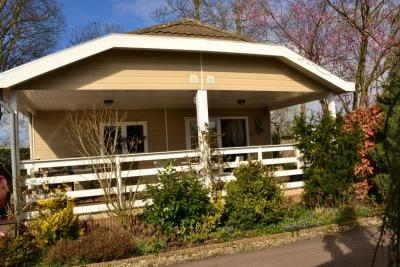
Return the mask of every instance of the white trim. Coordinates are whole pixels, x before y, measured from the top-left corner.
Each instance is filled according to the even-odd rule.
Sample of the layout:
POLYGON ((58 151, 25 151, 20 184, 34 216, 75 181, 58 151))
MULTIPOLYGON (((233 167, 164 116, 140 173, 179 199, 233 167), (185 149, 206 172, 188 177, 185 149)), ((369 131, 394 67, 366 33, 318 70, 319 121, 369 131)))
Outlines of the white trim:
MULTIPOLYGON (((209 121, 213 121, 212 120, 216 121, 217 125, 218 143, 219 147, 222 148, 221 127, 221 119, 243 119, 245 120, 246 128, 246 146, 250 146, 249 123, 248 116, 211 116, 213 117, 209 117, 209 121)), ((184 118, 185 122, 185 137, 186 149, 188 150, 192 149, 191 146, 190 125, 191 120, 196 122, 196 117, 186 117, 184 118)))
MULTIPOLYGON (((164 169, 159 163, 164 160, 169 159, 185 159, 184 161, 178 160, 176 168, 179 172, 191 169, 198 171, 202 168, 195 160, 201 156, 199 151, 191 150, 186 151, 180 151, 118 155, 115 161, 120 163, 125 162, 155 161, 153 167, 146 166, 141 168, 140 164, 133 170, 121 170, 120 176, 114 177, 112 172, 101 173, 103 177, 107 177, 111 179, 130 179, 134 177, 139 177, 144 180, 139 184, 127 185, 121 188, 121 191, 132 192, 145 192, 147 188, 147 182, 156 185, 151 177, 157 174, 164 169), (187 160, 193 163, 189 167, 187 160)), ((222 155, 246 154, 251 153, 255 154, 261 153, 260 161, 265 165, 271 165, 302 162, 300 157, 291 157, 267 159, 262 158, 263 152, 286 151, 292 151, 297 149, 295 145, 289 144, 283 145, 277 145, 245 147, 223 148, 219 149, 222 155)), ((46 160, 34 160, 22 161, 20 165, 20 169, 26 169, 28 173, 32 170, 44 169, 43 174, 47 170, 55 167, 76 166, 94 164, 104 164, 109 162, 108 157, 92 157, 90 158, 81 158, 46 160)), ((75 183, 98 180, 98 175, 94 173, 79 173, 82 167, 78 167, 78 173, 63 175, 47 173, 51 176, 41 177, 35 177, 34 172, 29 173, 31 176, 25 180, 25 184, 30 188, 37 185, 53 185, 69 183, 75 183)), ((68 191, 66 194, 70 197, 78 199, 82 198, 102 196, 104 192, 99 186, 93 188, 68 191)), ((74 214, 107 211, 107 206, 104 204, 86 203, 81 206, 74 207, 74 214)), ((237 158, 233 161, 225 161, 223 167, 226 171, 220 177, 225 181, 230 181, 235 179, 231 171, 232 168, 236 168, 241 164, 248 164, 248 161, 237 160, 237 158)), ((299 175, 303 173, 303 169, 294 169, 284 170, 275 172, 275 177, 299 175)), ((284 190, 288 189, 301 188, 304 184, 301 182, 281 184, 284 190)), ((138 204, 142 205, 147 201, 151 205, 151 199, 137 199, 138 204)), ((40 197, 42 196, 39 192, 35 197, 40 197)))
POLYGON ((201 78, 200 85, 200 89, 203 90, 204 90, 204 79, 203 64, 203 55, 204 54, 200 53, 200 80, 201 78))
POLYGON ((29 155, 29 159, 33 160, 34 159, 33 142, 33 135, 32 118, 32 113, 28 113, 28 125, 29 143, 29 151, 30 151, 29 155))
POLYGON ((211 52, 231 54, 254 55, 276 57, 309 76, 325 82, 331 90, 338 93, 354 91, 354 83, 345 81, 293 51, 281 45, 255 43, 234 41, 199 38, 160 36, 125 34, 110 34, 87 42, 55 53, 41 58, 9 70, 0 74, 0 88, 8 88, 51 71, 108 50, 115 48, 178 51, 211 52))
MULTIPOLYGON (((65 158, 46 160, 25 160, 20 162, 20 169, 31 169, 50 168, 72 166, 88 165, 97 162, 94 160, 98 159, 98 164, 102 164, 108 158, 100 157, 87 157, 65 158)), ((118 155, 121 163, 133 161, 137 162, 142 161, 152 161, 169 159, 173 158, 178 159, 197 157, 198 153, 194 150, 183 150, 179 151, 157 152, 150 153, 132 154, 118 155)), ((235 154, 256 153, 260 151, 263 152, 271 152, 294 151, 298 148, 293 144, 281 144, 279 145, 249 146, 245 147, 221 148, 218 149, 222 154, 227 155, 235 154)), ((37 179, 43 179, 42 177, 37 179)))

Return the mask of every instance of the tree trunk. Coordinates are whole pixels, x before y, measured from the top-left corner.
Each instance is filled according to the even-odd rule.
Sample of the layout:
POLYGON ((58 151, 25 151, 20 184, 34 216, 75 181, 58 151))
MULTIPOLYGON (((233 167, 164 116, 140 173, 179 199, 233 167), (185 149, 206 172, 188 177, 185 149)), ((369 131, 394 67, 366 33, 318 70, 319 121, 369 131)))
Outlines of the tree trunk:
POLYGON ((235 23, 235 29, 237 34, 241 34, 242 32, 242 22, 241 18, 242 8, 240 0, 235 0, 234 5, 235 23))
POLYGON ((307 114, 306 113, 306 104, 302 104, 300 105, 301 113, 307 114))
POLYGON ((360 51, 360 55, 359 62, 357 70, 355 97, 353 104, 353 110, 361 106, 366 104, 365 101, 367 96, 368 90, 369 89, 365 87, 365 75, 366 61, 368 45, 368 37, 367 35, 363 35, 361 42, 360 51), (356 95, 358 98, 358 94, 360 94, 359 99, 356 98, 356 95))
POLYGON ((200 20, 200 8, 201 0, 193 0, 194 10, 194 17, 196 20, 200 20))
POLYGON ((361 6, 361 12, 362 26, 363 28, 361 34, 361 40, 358 63, 356 80, 354 96, 353 105, 353 110, 354 110, 363 105, 366 105, 365 100, 367 99, 368 89, 365 85, 365 73, 367 56, 369 40, 368 32, 370 16, 369 11, 369 4, 364 2, 361 6))

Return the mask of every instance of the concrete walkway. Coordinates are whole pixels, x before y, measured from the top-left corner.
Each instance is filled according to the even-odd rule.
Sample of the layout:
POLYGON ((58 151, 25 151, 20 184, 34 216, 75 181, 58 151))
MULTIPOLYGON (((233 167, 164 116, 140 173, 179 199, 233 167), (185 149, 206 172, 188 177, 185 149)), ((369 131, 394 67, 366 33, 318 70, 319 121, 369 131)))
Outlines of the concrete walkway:
MULTIPOLYGON (((358 267, 366 267, 371 266, 372 258, 376 243, 374 241, 378 236, 376 228, 368 228, 370 229, 348 232, 317 239, 303 241, 289 245, 240 254, 221 256, 198 261, 189 262, 185 264, 173 265, 176 267, 225 267, 237 267, 241 266, 252 267, 284 267, 288 266, 301 267, 318 266, 322 267, 333 266, 347 267, 345 266, 358 267)), ((380 248, 377 260, 374 266, 387 266, 387 253, 385 248, 380 248)))

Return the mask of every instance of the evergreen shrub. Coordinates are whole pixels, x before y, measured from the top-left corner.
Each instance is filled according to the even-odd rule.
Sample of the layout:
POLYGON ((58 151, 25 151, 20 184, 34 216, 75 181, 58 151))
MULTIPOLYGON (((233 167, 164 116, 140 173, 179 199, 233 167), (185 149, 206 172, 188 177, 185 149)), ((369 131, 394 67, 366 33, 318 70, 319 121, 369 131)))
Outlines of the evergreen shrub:
POLYGON ((211 209, 211 205, 209 195, 209 191, 205 186, 203 182, 194 170, 182 171, 177 171, 172 162, 167 162, 165 166, 165 170, 159 173, 159 182, 154 185, 147 185, 147 190, 151 198, 153 203, 145 208, 144 215, 144 219, 146 222, 160 226, 164 233, 170 233, 182 226, 193 226, 202 221, 203 217, 207 215, 211 209))
POLYGON ((346 133, 342 130, 343 120, 339 115, 337 119, 332 119, 326 111, 318 118, 313 116, 309 121, 304 114, 295 119, 294 133, 298 147, 303 154, 303 159, 305 163, 304 176, 305 185, 304 190, 304 200, 307 205, 312 207, 319 206, 336 206, 344 204, 351 199, 351 187, 355 178, 354 166, 359 162, 359 156, 358 152, 361 145, 361 134, 357 130, 350 133, 346 133))
POLYGON ((281 220, 284 215, 284 203, 282 190, 276 182, 273 173, 268 167, 257 161, 252 161, 247 164, 242 164, 234 170, 233 174, 237 179, 228 183, 226 186, 227 193, 226 198, 226 215, 228 219, 228 225, 232 225, 244 229, 253 229, 259 226, 275 223, 281 220))

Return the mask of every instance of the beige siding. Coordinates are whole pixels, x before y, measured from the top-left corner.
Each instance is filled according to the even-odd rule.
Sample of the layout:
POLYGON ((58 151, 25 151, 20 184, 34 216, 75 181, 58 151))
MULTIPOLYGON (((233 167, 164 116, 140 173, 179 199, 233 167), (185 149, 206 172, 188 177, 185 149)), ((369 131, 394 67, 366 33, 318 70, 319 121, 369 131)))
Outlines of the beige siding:
POLYGON ((18 89, 37 90, 107 90, 111 89, 120 90, 129 89, 133 90, 137 89, 141 90, 146 89, 162 90, 175 89, 198 89, 198 84, 190 83, 190 75, 200 75, 199 54, 148 51, 116 50, 112 50, 55 71, 19 86, 18 89))
POLYGON ((53 111, 49 112, 40 112, 35 115, 34 118, 35 153, 36 159, 49 159, 71 157, 78 156, 73 150, 66 129, 67 128, 66 121, 66 113, 62 111, 53 111))
POLYGON ((285 91, 308 92, 321 91, 322 86, 318 83, 307 77, 303 74, 285 64, 277 59, 264 57, 255 57, 232 55, 205 54, 203 57, 204 81, 206 89, 223 90, 238 90, 261 91, 285 91), (215 83, 207 83, 207 76, 214 76, 215 83))
MULTIPOLYGON (((66 118, 67 111, 41 111, 35 115, 35 153, 37 159, 50 159, 72 157, 78 156, 72 145, 72 137, 68 130, 68 121, 66 118)), ((147 134, 148 148, 149 152, 153 152, 166 151, 166 134, 164 110, 130 110, 126 111, 126 121, 132 122, 135 121, 147 121, 147 134)), ((260 109, 211 109, 209 113, 210 117, 231 116, 241 116, 248 117, 250 145, 263 145, 268 144, 270 139, 266 125, 267 122, 264 110, 260 109), (263 121, 263 133, 259 134, 255 132, 255 117, 260 117, 263 121)), ((195 109, 167 109, 168 127, 168 143, 170 151, 186 149, 185 122, 185 117, 195 117, 195 109)))
MULTIPOLYGON (((122 50, 111 50, 76 63, 19 85, 16 89, 33 90, 195 90, 200 88, 200 81, 193 84, 190 80, 190 75, 196 75, 200 80, 200 57, 198 53, 122 50)), ((262 91, 320 92, 323 86, 278 60, 274 58, 250 56, 210 54, 203 54, 204 88, 211 90, 239 90, 262 91), (207 83, 207 76, 214 76, 215 83, 207 83)))

